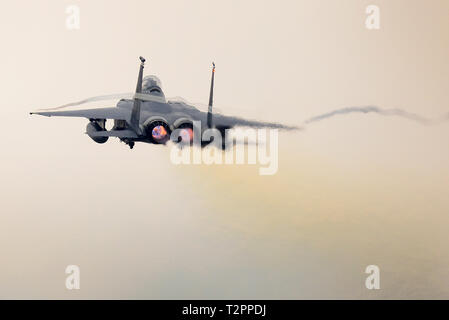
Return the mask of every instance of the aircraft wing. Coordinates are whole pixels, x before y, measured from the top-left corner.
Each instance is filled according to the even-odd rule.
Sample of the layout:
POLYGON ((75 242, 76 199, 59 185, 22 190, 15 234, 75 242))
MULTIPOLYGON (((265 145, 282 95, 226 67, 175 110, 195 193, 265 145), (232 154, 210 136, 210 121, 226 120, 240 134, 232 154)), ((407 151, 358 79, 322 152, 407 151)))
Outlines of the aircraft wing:
POLYGON ((131 116, 131 110, 115 107, 110 107, 108 108, 97 108, 80 110, 58 111, 42 111, 32 112, 29 114, 34 114, 51 117, 53 116, 72 117, 83 117, 89 119, 109 119, 124 120, 129 121, 131 116))

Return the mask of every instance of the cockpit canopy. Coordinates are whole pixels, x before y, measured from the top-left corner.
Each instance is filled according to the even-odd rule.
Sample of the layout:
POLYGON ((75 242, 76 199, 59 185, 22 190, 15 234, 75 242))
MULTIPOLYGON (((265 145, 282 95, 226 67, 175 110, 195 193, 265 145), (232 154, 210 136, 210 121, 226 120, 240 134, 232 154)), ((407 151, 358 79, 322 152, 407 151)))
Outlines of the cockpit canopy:
POLYGON ((160 79, 156 76, 154 75, 151 75, 144 77, 142 85, 142 90, 144 94, 157 95, 155 96, 165 97, 163 92, 161 88, 161 83, 160 79))

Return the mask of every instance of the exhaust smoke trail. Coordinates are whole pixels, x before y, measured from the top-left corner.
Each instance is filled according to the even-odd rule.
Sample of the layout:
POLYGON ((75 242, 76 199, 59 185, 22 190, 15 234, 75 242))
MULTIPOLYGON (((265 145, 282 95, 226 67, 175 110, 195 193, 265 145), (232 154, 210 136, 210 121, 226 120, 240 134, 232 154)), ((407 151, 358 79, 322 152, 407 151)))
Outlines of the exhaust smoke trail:
POLYGON ((56 107, 50 108, 40 109, 38 110, 49 111, 63 109, 69 107, 76 106, 87 103, 92 102, 106 100, 130 98, 133 96, 133 93, 124 93, 120 94, 114 94, 98 96, 87 98, 79 101, 66 104, 56 107))
POLYGON ((376 113, 385 116, 395 116, 420 123, 420 124, 427 125, 437 122, 421 116, 417 114, 408 112, 400 109, 382 109, 376 106, 362 106, 360 107, 347 107, 335 110, 312 117, 303 122, 306 124, 308 124, 321 121, 339 115, 354 113, 376 113))

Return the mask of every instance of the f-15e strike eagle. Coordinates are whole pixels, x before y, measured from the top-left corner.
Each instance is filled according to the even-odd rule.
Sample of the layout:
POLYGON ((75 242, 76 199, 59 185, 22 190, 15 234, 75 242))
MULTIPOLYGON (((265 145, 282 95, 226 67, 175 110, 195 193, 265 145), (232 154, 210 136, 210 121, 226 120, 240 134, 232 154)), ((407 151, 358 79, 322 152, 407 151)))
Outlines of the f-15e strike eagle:
MULTIPOLYGON (((141 61, 135 93, 132 99, 121 99, 115 107, 78 110, 52 111, 39 111, 29 113, 45 116, 83 117, 89 120, 85 131, 91 139, 100 144, 105 143, 111 137, 116 137, 133 149, 135 142, 143 142, 157 144, 164 144, 170 140, 170 135, 174 130, 179 129, 180 133, 175 143, 186 141, 192 143, 194 134, 194 121, 201 124, 200 132, 201 136, 206 129, 214 128, 219 131, 224 141, 225 130, 239 126, 244 127, 290 129, 297 128, 276 123, 247 120, 241 118, 212 113, 215 66, 213 62, 208 109, 207 113, 200 110, 184 102, 174 101, 167 101, 161 87, 160 80, 155 76, 148 76, 143 79, 143 72, 145 61, 144 57, 138 57, 141 61), (114 124, 111 130, 106 129, 106 120, 113 120, 114 124)), ((203 142, 201 142, 202 147, 211 141, 203 142)))

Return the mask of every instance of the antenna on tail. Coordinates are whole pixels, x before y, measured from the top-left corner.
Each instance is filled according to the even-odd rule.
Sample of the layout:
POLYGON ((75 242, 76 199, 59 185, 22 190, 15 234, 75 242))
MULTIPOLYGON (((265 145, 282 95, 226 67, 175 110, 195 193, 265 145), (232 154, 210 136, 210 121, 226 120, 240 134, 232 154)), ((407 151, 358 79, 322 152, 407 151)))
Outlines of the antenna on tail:
POLYGON ((213 124, 212 114, 213 98, 214 79, 215 69, 215 64, 213 61, 212 66, 213 64, 211 79, 211 83, 209 99, 208 111, 207 118, 207 124, 208 128, 212 128, 213 124))

